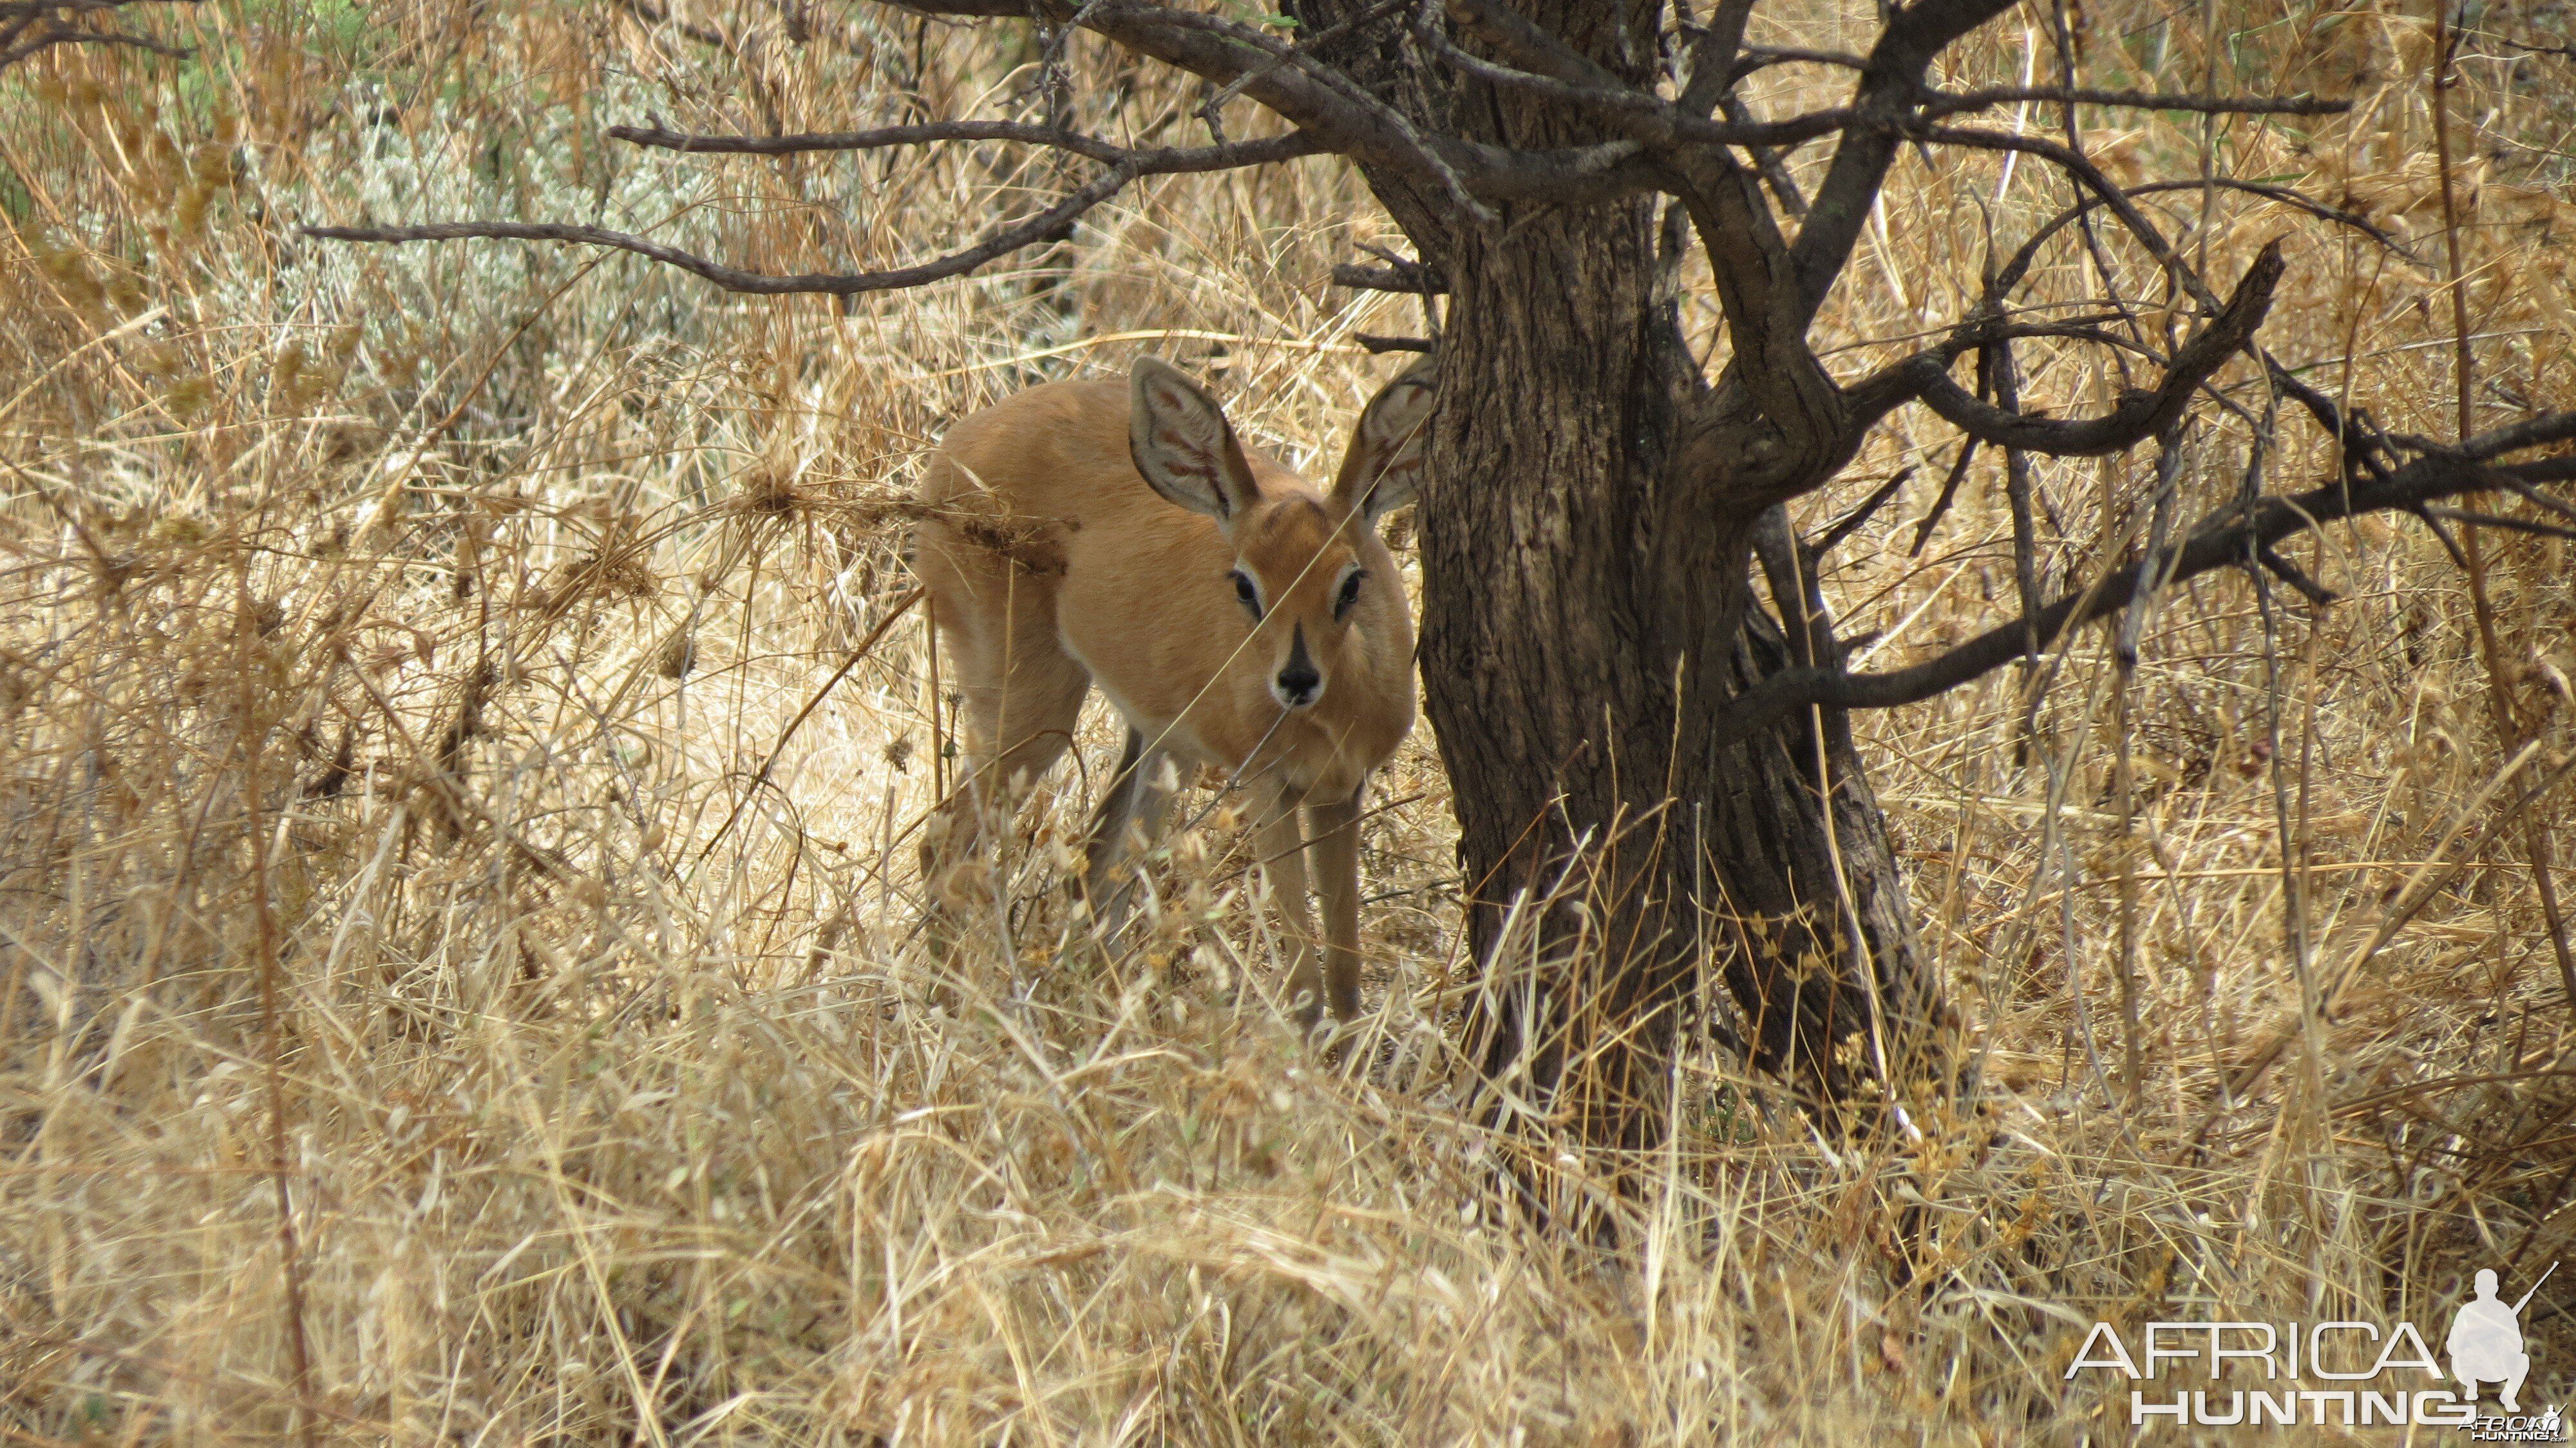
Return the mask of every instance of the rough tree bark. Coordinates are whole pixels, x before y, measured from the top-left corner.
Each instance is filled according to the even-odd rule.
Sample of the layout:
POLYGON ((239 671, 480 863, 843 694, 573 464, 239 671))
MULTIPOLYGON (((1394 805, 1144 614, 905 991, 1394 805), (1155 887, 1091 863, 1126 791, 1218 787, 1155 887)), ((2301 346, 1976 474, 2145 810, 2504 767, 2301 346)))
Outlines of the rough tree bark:
MULTIPOLYGON (((1424 569, 1422 652, 1427 708, 1453 787, 1473 949, 1494 967, 1469 1024, 1486 1073, 1532 1078, 1507 1097, 1557 1106, 1573 1133, 1595 1144, 1645 1148, 1658 1137, 1692 972, 1714 962, 1753 1029, 1756 1064, 1836 1090, 1840 1046, 1869 1037, 1881 1053, 1921 1045, 1939 999, 1916 944, 1894 852, 1841 718, 1798 715, 1741 742, 1716 744, 1703 726, 1720 699, 1802 657, 1772 628, 1710 653, 1704 641, 1736 639, 1756 525, 1772 498, 1707 478, 1676 499, 1674 463, 1710 390, 1686 347, 1674 302, 1684 228, 1647 193, 1586 205, 1520 204, 1486 227, 1439 228, 1410 184, 1372 174, 1382 198, 1450 289, 1430 476, 1418 523, 1424 569), (1516 898, 1530 929, 1504 941, 1516 898)), ((1522 148, 1575 148, 1614 138, 1564 104, 1466 83, 1449 92, 1390 49, 1353 68, 1425 128, 1522 148)), ((1564 0, 1520 12, 1632 84, 1651 84, 1655 14, 1564 0)), ((1364 6, 1309 5, 1300 20, 1321 32, 1364 6)))

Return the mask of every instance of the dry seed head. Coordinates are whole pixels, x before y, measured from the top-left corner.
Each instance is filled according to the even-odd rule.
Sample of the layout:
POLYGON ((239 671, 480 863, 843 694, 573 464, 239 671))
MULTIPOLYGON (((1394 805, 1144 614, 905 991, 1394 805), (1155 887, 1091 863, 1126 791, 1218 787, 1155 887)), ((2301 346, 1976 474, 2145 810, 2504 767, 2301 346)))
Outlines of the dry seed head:
POLYGON ((659 676, 670 679, 684 678, 695 666, 695 650, 692 630, 684 630, 667 641, 658 654, 655 665, 656 672, 659 676))
POLYGON ((209 143, 196 148, 190 172, 196 183, 211 190, 230 186, 240 178, 231 148, 209 143))
POLYGON ((171 343, 144 343, 141 348, 135 348, 131 366, 145 376, 171 376, 188 364, 188 355, 171 343))
POLYGON ((306 352, 300 341, 290 341, 279 349, 271 370, 271 399, 273 405, 290 405, 296 396, 306 363, 306 352))
POLYGON ((760 515, 778 517, 793 514, 805 505, 806 499, 794 485, 792 471, 781 464, 765 464, 754 467, 745 477, 735 501, 743 511, 760 515))
POLYGON ((152 540, 185 548, 202 543, 207 535, 207 527, 201 520, 185 514, 171 513, 154 520, 146 534, 152 540))
POLYGON ((609 552, 588 554, 563 566, 548 593, 548 607, 560 614, 591 598, 646 598, 658 591, 660 581, 633 552, 621 549, 609 552))
POLYGON ((92 272, 84 255, 78 250, 66 247, 46 250, 38 254, 39 265, 54 282, 66 301, 75 307, 87 311, 96 311, 104 296, 104 290, 92 272))

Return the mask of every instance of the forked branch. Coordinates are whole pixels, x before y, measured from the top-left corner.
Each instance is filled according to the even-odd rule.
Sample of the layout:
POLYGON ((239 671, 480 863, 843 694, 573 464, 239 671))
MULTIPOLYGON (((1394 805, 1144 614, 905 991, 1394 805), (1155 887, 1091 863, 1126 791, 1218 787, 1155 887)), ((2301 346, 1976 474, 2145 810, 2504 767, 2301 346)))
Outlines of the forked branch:
POLYGON ((1206 146, 1139 150, 1086 134, 1043 125, 1001 121, 951 121, 884 127, 861 131, 767 136, 681 133, 667 129, 657 122, 648 126, 610 126, 606 132, 611 138, 646 147, 704 154, 787 155, 880 149, 947 142, 1001 142, 1032 145, 1064 151, 1112 166, 1132 166, 1138 176, 1203 172, 1254 166, 1320 153, 1323 148, 1312 136, 1295 135, 1206 146))
POLYGON ((316 239, 382 243, 487 238, 562 242, 606 246, 629 251, 688 271, 732 292, 762 295, 817 294, 845 296, 909 288, 964 274, 1059 232, 1144 174, 1221 169, 1313 154, 1317 148, 1312 139, 1294 132, 1288 136, 1191 150, 1133 152, 1094 180, 1032 218, 990 233, 974 246, 920 264, 874 272, 777 275, 733 267, 634 234, 583 225, 501 222, 442 223, 401 227, 302 227, 302 234, 316 239))
MULTIPOLYGON (((2136 556, 2117 563, 2097 582, 1914 666, 1881 673, 1853 674, 1832 665, 1790 668, 1770 677, 1729 704, 1712 729, 1717 740, 1746 738, 1796 709, 1812 706, 1843 710, 1897 707, 1935 697, 2022 657, 2028 639, 2045 649, 2072 628, 2116 615, 2135 601, 2142 577, 2168 585, 2276 553, 2279 542, 2340 518, 2393 509, 2422 514, 2437 500, 2500 487, 2520 494, 2542 484, 2576 481, 2576 457, 2556 457, 2511 465, 2485 461, 2505 453, 2576 436, 2576 413, 2556 414, 2482 435, 2456 448, 2428 452, 2378 475, 2331 483, 2297 495, 2275 495, 2220 510, 2146 568, 2136 556)), ((2477 521, 2529 528, 2535 525, 2478 514, 2477 521)))
POLYGON ((90 28, 77 22, 82 19, 112 15, 141 3, 198 3, 194 0, 0 0, 0 72, 57 45, 97 45, 127 47, 173 57, 191 55, 194 49, 123 31, 90 28))
POLYGON ((2251 340, 2266 315, 2285 264, 2277 240, 2262 250, 2222 312, 2174 354, 2161 387, 2129 390, 2107 415, 2085 420, 2047 419, 2004 408, 1977 397, 1950 378, 1947 371, 1956 352, 1953 344, 1926 351, 1870 377, 1852 389, 1855 416, 1866 426, 1902 400, 1917 399, 1962 431, 1985 443, 2063 456, 2099 455, 2123 450, 2166 426, 2185 409, 2195 388, 2251 340))
MULTIPOLYGON (((1195 75, 1218 89, 1200 115, 1215 129, 1215 106, 1241 93, 1298 128, 1286 138, 1143 150, 1053 124, 958 120, 844 132, 759 136, 692 135, 652 124, 612 127, 609 135, 633 144, 697 154, 786 155, 955 142, 999 142, 1047 147, 1098 162, 1107 170, 1036 217, 994 230, 970 248, 915 265, 873 272, 775 275, 727 265, 636 234, 581 225, 456 221, 408 227, 306 227, 313 237, 374 243, 488 237, 612 246, 671 264, 738 293, 852 295, 921 285, 970 272, 1017 248, 1046 240, 1141 176, 1217 170, 1330 152, 1409 181, 1450 225, 1499 220, 1502 205, 1576 206, 1675 187, 1674 177, 1707 177, 1733 168, 1726 147, 1749 146, 1785 208, 1803 221, 1786 257, 1797 295, 1780 320, 1802 328, 1840 271, 1896 150, 1906 139, 2026 149, 2068 169, 2166 262, 2173 262, 2156 228, 2081 155, 2038 140, 1933 125, 1941 117, 2013 103, 2087 104, 2202 112, 2319 115, 2346 107, 2328 99, 2180 95, 2048 86, 1942 92, 1925 84, 1930 61, 1946 47, 2009 9, 2017 0, 1919 0, 1893 12, 1869 56, 1742 47, 1746 0, 1720 4, 1708 28, 1693 27, 1688 82, 1677 101, 1584 55, 1501 0, 1380 0, 1295 41, 1225 15, 1130 0, 897 0, 908 11, 961 18, 1020 18, 1085 29, 1118 47, 1195 75), (1539 149, 1491 144, 1437 132, 1319 55, 1325 47, 1410 6, 1416 38, 1447 68, 1488 82, 1545 91, 1608 120, 1609 141, 1539 149), (1754 118, 1731 89, 1759 65, 1795 61, 1855 65, 1862 75, 1850 104, 1777 119, 1754 118), (1812 205, 1797 193, 1771 149, 1839 133, 1842 143, 1812 205), (1471 54, 1452 40, 1452 29, 1477 38, 1504 61, 1471 54)), ((1423 278, 1348 270, 1347 284, 1423 292, 1423 278)), ((0 14, 46 10, 25 0, 0 0, 0 14)), ((73 8, 105 9, 137 0, 73 0, 73 8)))

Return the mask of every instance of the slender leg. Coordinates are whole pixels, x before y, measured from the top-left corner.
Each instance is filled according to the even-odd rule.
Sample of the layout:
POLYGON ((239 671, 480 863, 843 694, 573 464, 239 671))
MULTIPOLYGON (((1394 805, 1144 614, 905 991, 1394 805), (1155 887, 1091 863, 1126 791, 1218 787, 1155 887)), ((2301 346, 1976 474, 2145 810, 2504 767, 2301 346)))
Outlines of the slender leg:
POLYGON ((1256 848, 1268 874, 1273 896, 1292 946, 1288 994, 1300 1030, 1311 1030, 1320 1018, 1327 1001, 1317 937, 1308 903, 1308 874, 1296 798, 1283 790, 1274 799, 1270 813, 1256 834, 1256 848))
POLYGON ((1321 900, 1326 945, 1324 964, 1325 998, 1336 1021, 1347 1025, 1359 1015, 1360 961, 1358 951, 1359 884, 1358 879, 1358 822, 1365 783, 1348 798, 1308 804, 1306 812, 1316 889, 1321 900))
POLYGON ((1175 775, 1167 754, 1146 748, 1144 737, 1131 726, 1116 778, 1094 817, 1088 845, 1085 889, 1105 941, 1116 938, 1133 906, 1132 882, 1114 882, 1114 868, 1127 857, 1131 829, 1141 833, 1148 848, 1160 839, 1168 819, 1175 775))
POLYGON ((966 775, 942 809, 944 838, 923 847, 923 871, 935 886, 948 865, 966 858, 977 841, 983 813, 1008 797, 1014 785, 1035 785, 1068 747, 1090 684, 1089 672, 1063 652, 1044 622, 1025 608, 1020 619, 994 620, 943 611, 939 631, 956 665, 963 714, 966 775))
POLYGON ((1086 841, 1087 862, 1083 887, 1094 903, 1096 913, 1106 908, 1107 902, 1101 891, 1108 881, 1113 860, 1120 853, 1140 785, 1139 766, 1144 749, 1144 736, 1132 727, 1127 731, 1121 757, 1108 789, 1095 810, 1086 841))

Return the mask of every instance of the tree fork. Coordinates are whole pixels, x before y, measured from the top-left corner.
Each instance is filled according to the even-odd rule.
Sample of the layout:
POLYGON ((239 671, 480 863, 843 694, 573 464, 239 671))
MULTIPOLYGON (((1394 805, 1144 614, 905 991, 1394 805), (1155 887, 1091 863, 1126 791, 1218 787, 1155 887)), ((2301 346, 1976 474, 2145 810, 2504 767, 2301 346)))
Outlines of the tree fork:
MULTIPOLYGON (((1643 1150, 1661 1139, 1684 1017, 1699 970, 1713 967, 1748 1024, 1754 1063, 1831 1096, 1849 1087, 1845 1043, 1870 1038, 1873 1074, 1927 1040, 1941 1005, 1913 935, 1906 891, 1846 724, 1838 714, 1803 714, 1737 740, 1716 740, 1701 725, 1728 699, 1801 658, 1766 620, 1746 631, 1752 537, 1764 509, 1830 471, 1842 421, 1831 397, 1783 384, 1784 407, 1814 402, 1826 440, 1792 447, 1732 375, 1712 392, 1688 353, 1664 288, 1654 197, 1634 197, 1413 237, 1451 294, 1421 536, 1425 584, 1423 653, 1428 711, 1453 782, 1472 947, 1493 972, 1469 1019, 1469 1044, 1503 1100, 1547 1102, 1556 1126, 1592 1144, 1643 1150)), ((1749 282, 1728 313, 1754 313, 1779 351, 1765 384, 1805 359, 1788 253, 1738 174, 1707 176, 1709 232, 1741 250, 1749 282)), ((1496 98, 1517 133, 1568 123, 1529 97, 1496 98)), ((1589 139, 1580 129, 1541 133, 1562 146, 1589 139)), ((1383 196, 1401 218, 1409 196, 1383 196)))

